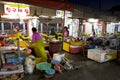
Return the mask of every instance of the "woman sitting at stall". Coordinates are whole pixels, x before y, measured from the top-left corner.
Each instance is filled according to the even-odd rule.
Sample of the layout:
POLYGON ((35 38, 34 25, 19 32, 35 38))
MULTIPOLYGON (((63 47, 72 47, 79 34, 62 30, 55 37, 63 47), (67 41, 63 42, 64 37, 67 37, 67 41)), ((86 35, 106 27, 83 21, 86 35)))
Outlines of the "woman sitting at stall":
POLYGON ((13 39, 15 39, 20 38, 21 34, 19 31, 19 29, 17 25, 14 30, 14 34, 13 39))
POLYGON ((63 32, 64 39, 67 39, 69 36, 69 31, 67 27, 65 25, 63 32))

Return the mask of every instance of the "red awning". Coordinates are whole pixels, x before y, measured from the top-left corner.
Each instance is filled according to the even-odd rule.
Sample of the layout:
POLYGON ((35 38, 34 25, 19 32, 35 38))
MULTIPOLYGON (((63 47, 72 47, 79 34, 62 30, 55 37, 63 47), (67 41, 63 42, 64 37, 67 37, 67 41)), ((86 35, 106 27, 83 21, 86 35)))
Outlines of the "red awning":
POLYGON ((66 10, 73 11, 74 9, 74 4, 69 2, 60 1, 50 0, 1 0, 4 1, 11 2, 22 3, 36 6, 48 8, 58 10, 66 10))

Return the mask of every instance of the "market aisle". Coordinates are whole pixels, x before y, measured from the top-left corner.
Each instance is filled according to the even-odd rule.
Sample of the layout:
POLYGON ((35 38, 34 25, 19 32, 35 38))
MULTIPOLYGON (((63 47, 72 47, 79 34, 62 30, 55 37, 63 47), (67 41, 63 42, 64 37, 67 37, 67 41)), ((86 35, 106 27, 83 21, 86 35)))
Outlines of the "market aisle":
POLYGON ((76 70, 67 72, 63 74, 55 76, 53 79, 54 80, 120 80, 120 70, 119 72, 120 68, 120 65, 116 64, 116 62, 112 61, 114 62, 108 62, 100 64, 101 63, 97 63, 93 61, 86 61, 88 62, 84 62, 82 63, 80 68, 76 70))
POLYGON ((72 55, 68 53, 66 53, 66 57, 70 60, 75 67, 76 69, 69 71, 65 71, 61 74, 56 73, 52 79, 48 79, 44 78, 45 77, 41 74, 43 73, 37 72, 39 73, 35 72, 35 74, 25 76, 22 80, 120 80, 120 64, 119 64, 115 61, 106 62, 104 63, 100 63, 90 60, 86 58, 81 55, 77 54, 79 55, 72 55))

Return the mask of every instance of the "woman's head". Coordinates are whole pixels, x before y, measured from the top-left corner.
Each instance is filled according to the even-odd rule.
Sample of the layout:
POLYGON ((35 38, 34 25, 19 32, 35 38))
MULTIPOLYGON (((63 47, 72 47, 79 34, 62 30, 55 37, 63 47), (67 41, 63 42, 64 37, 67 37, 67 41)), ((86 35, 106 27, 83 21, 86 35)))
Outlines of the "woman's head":
POLYGON ((37 30, 34 26, 32 29, 32 32, 36 32, 37 30))
POLYGON ((65 25, 64 30, 68 30, 68 29, 65 25))

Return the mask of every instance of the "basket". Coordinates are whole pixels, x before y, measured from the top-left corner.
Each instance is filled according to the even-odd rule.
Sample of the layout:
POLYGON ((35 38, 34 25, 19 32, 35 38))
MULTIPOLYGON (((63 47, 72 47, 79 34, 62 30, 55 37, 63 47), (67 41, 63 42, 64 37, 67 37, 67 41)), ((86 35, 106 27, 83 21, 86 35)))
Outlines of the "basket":
MULTIPOLYGON (((20 41, 20 46, 21 48, 25 48, 29 45, 24 41, 20 41)), ((14 44, 17 48, 18 45, 17 42, 15 40, 14 44)))
POLYGON ((35 58, 36 65, 37 64, 41 62, 43 62, 47 61, 41 58, 35 58))

